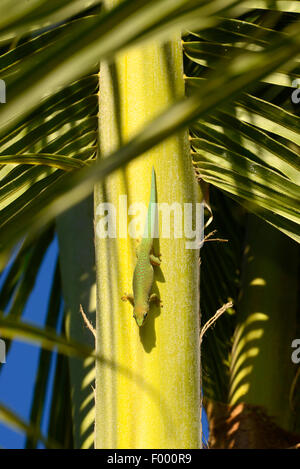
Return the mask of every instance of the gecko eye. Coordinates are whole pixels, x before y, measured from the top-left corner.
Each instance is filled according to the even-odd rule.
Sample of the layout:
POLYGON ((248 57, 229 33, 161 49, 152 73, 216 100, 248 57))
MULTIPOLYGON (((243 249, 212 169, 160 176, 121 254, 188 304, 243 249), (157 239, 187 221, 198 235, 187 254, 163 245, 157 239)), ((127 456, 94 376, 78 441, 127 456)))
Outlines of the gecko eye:
POLYGON ((147 311, 144 315, 144 320, 147 316, 148 314, 147 311))

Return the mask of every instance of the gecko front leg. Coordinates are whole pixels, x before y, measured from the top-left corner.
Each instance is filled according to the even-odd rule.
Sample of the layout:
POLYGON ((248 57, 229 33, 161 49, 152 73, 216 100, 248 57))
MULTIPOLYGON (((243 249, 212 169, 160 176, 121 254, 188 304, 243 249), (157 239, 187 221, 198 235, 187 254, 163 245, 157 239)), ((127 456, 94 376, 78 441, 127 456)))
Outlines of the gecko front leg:
POLYGON ((154 293, 149 296, 149 303, 154 303, 158 306, 163 307, 162 301, 160 299, 157 294, 154 293))
POLYGON ((133 307, 134 307, 134 299, 133 294, 129 294, 125 293, 124 294, 121 298, 121 300, 125 302, 128 301, 130 302, 133 307))

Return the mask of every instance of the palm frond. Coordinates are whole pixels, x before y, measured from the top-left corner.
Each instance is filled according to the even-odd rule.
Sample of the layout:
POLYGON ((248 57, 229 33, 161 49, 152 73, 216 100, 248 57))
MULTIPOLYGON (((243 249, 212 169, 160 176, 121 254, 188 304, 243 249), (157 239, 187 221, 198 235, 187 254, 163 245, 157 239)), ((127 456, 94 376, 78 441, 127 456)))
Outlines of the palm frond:
MULTIPOLYGON (((300 151, 298 130, 300 121, 298 115, 288 111, 293 79, 300 74, 296 55, 290 63, 281 65, 276 71, 277 80, 271 75, 263 77, 250 92, 243 92, 191 126, 192 136, 193 158, 199 173, 205 181, 220 188, 241 204, 298 242, 300 240, 299 195, 300 172, 299 151, 300 151), (284 94, 285 99, 278 105, 278 97, 287 87, 291 90, 289 95, 284 94), (278 79, 278 74, 285 77, 284 85, 278 79)), ((208 70, 217 68, 222 58, 228 61, 227 68, 243 50, 253 56, 269 49, 272 41, 280 41, 285 36, 285 31, 275 30, 237 19, 233 21, 227 20, 220 24, 216 34, 214 29, 209 29, 196 35, 183 45, 186 55, 195 65, 188 64, 187 90, 191 94, 193 89, 204 87, 208 76, 208 70), (229 29, 233 25, 233 34, 229 29), (196 37, 201 37, 201 42, 196 37)))
MULTIPOLYGON (((38 436, 41 431, 40 427, 42 419, 45 414, 45 408, 47 388, 49 384, 51 366, 52 352, 47 350, 41 350, 40 352, 38 368, 35 383, 30 415, 30 423, 35 429, 34 435, 27 435, 26 448, 29 449, 36 448, 39 439, 38 436)), ((45 326, 57 330, 61 308, 62 298, 61 284, 59 267, 59 263, 57 262, 53 280, 47 314, 45 326)), ((59 441, 55 438, 52 438, 56 441, 59 441)))

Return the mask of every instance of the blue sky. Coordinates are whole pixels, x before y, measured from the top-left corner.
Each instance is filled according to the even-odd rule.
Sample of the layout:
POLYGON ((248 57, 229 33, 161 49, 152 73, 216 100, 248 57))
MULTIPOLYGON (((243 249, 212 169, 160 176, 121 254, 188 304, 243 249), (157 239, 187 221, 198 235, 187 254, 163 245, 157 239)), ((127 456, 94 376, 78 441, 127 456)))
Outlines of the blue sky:
MULTIPOLYGON (((0 375, 0 402, 7 406, 25 420, 29 420, 32 396, 39 355, 39 348, 35 346, 16 341, 12 345, 12 346, 6 358, 6 362, 2 367, 0 375)), ((23 316, 24 321, 31 322, 41 327, 44 323, 46 318, 48 301, 51 287, 51 282, 49 282, 53 275, 56 261, 58 248, 56 238, 49 247, 41 267, 36 284, 27 303, 23 316)), ((25 443, 25 436, 12 430, 0 423, 0 446, 8 449, 23 448, 25 443)), ((46 414, 43 423, 43 429, 46 431, 48 419, 46 414)), ((50 394, 47 397, 47 407, 49 411, 50 394)))
MULTIPOLYGON (((33 346, 15 340, 6 358, 6 362, 2 367, 0 375, 0 403, 7 406, 26 421, 28 421, 30 416, 30 411, 34 385, 39 356, 39 347, 33 346)), ((46 318, 48 302, 51 288, 51 280, 54 272, 58 251, 57 241, 55 238, 49 247, 43 262, 34 288, 27 303, 23 316, 24 321, 30 322, 38 326, 43 326, 46 318)), ((0 447, 8 449, 20 449, 24 448, 26 438, 24 435, 17 432, 0 423, 0 447)), ((46 410, 42 424, 42 430, 45 435, 47 430, 51 397, 49 389, 47 395, 46 410)), ((203 418, 204 433, 206 440, 208 433, 206 417, 204 413, 203 418)), ((52 362, 52 372, 49 380, 52 381, 56 356, 54 354, 52 362)), ((1 288, 5 271, 0 281, 1 288)))

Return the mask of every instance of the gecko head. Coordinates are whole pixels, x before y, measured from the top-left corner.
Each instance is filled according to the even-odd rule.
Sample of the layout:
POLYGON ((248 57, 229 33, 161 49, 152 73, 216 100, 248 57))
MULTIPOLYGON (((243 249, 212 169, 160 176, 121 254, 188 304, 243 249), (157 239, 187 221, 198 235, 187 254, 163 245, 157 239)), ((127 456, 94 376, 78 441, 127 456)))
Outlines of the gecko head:
POLYGON ((148 309, 147 309, 143 307, 135 307, 134 310, 133 316, 136 321, 137 325, 141 328, 144 324, 148 314, 148 309))

